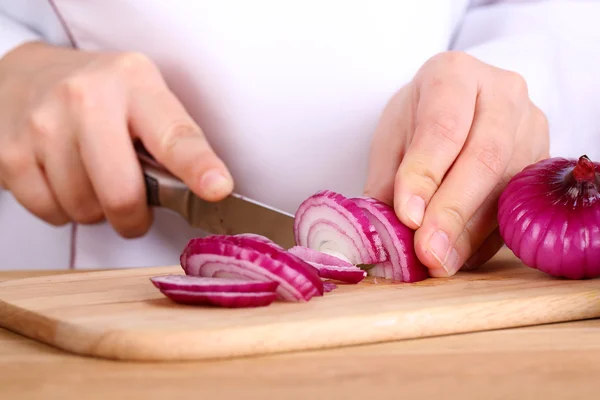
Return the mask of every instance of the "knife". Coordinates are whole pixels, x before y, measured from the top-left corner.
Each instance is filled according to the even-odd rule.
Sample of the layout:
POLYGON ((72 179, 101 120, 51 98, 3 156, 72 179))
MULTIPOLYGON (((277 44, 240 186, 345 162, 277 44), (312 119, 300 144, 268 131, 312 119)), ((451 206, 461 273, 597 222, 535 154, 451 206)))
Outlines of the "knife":
POLYGON ((294 216, 290 214, 235 193, 218 202, 205 201, 197 196, 178 178, 157 162, 141 144, 136 143, 136 150, 144 175, 147 201, 150 206, 166 208, 182 216, 190 226, 201 229, 212 234, 223 234, 230 235, 248 233, 263 235, 286 249, 295 245, 293 232, 294 216))

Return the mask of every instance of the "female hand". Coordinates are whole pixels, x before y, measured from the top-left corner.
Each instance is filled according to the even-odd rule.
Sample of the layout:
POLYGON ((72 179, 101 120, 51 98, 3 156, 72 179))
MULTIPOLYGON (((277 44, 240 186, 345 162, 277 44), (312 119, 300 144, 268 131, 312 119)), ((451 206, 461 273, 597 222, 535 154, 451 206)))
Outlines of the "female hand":
POLYGON ((222 199, 232 191, 232 179, 225 165, 214 153, 202 132, 167 86, 156 66, 143 55, 132 53, 102 52, 87 52, 55 47, 40 43, 28 43, 12 51, 0 60, 0 185, 11 191, 17 200, 32 213, 51 224, 61 225, 71 221, 87 224, 107 219, 118 233, 125 237, 143 236, 151 224, 152 215, 147 205, 142 171, 133 146, 134 139, 139 139, 156 159, 182 180, 199 196, 210 201, 222 199))
POLYGON ((497 229, 497 202, 500 194, 512 176, 528 165, 549 156, 549 139, 547 118, 529 99, 526 82, 518 74, 491 66, 461 52, 448 52, 437 55, 424 64, 412 81, 403 88, 391 99, 382 116, 373 138, 368 178, 364 193, 393 205, 400 220, 415 230, 415 250, 421 262, 427 266, 432 277, 452 276, 463 266, 473 268, 489 260, 503 244, 497 229))

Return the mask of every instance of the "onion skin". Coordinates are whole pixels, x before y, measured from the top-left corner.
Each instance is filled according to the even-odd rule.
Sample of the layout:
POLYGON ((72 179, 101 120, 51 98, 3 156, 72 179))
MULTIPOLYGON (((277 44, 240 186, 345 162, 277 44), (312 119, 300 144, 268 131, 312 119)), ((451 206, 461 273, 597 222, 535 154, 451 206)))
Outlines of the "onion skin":
POLYGON ((498 216, 499 232, 506 245, 526 266, 537 269, 555 277, 574 279, 596 278, 600 276, 600 164, 591 161, 585 155, 576 160, 557 157, 543 160, 528 166, 512 178, 500 196, 498 203, 498 216))

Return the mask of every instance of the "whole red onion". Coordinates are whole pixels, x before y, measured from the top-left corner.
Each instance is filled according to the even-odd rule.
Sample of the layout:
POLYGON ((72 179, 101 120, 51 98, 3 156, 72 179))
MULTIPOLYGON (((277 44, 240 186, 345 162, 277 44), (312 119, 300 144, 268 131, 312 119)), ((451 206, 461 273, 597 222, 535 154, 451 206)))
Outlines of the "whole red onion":
POLYGON ((600 180, 598 175, 600 164, 592 162, 585 154, 579 159, 551 158, 543 160, 529 166, 513 177, 499 198, 498 211, 499 231, 508 248, 526 265, 556 277, 575 279, 600 277, 600 180))

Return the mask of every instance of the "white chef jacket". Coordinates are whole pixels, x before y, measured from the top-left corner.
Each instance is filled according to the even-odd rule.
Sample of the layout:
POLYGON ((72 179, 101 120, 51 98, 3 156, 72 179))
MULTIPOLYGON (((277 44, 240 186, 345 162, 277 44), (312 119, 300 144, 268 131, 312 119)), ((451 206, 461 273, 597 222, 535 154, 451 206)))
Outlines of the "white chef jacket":
MULTIPOLYGON (((171 87, 233 173, 237 192, 292 213, 304 198, 321 189, 332 189, 350 196, 361 195, 366 176, 371 136, 383 108, 393 93, 409 81, 420 66, 432 55, 449 49, 464 50, 485 62, 521 73, 527 81, 532 100, 547 114, 550 122, 552 155, 576 157, 584 153, 600 160, 600 120, 597 116, 600 97, 600 1, 566 0, 559 1, 379 0, 360 1, 336 0, 270 1, 151 0, 0 0, 0 55, 27 41, 36 40, 88 50, 123 50, 144 52, 156 62, 171 87)), ((9 191, 0 191, 0 269, 91 268, 177 265, 179 254, 189 238, 200 235, 178 216, 157 209, 154 224, 147 236, 135 239, 121 239, 107 223, 89 226, 71 224, 57 229, 35 218, 16 202, 9 191)))

